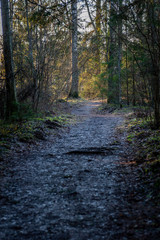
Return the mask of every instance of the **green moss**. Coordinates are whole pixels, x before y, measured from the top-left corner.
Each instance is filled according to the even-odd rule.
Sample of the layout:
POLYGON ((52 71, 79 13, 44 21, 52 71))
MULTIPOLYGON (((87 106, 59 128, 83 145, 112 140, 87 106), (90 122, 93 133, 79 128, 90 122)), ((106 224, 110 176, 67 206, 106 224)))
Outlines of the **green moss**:
POLYGON ((158 135, 154 135, 150 137, 149 137, 148 141, 151 142, 152 142, 156 143, 160 145, 160 136, 158 135))
POLYGON ((34 139, 34 135, 31 133, 23 133, 23 134, 19 136, 19 140, 23 142, 29 142, 33 140, 34 139))
POLYGON ((132 133, 127 136, 127 140, 128 142, 132 142, 135 136, 135 135, 136 134, 132 133))

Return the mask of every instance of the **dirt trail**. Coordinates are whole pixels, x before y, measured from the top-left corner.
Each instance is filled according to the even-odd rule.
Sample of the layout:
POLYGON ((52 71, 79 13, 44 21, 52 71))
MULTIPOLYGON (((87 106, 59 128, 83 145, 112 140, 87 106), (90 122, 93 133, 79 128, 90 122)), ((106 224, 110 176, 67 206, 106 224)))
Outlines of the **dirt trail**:
POLYGON ((0 178, 0 240, 99 240, 138 239, 158 239, 158 227, 155 231, 155 223, 152 219, 148 219, 146 213, 153 210, 147 209, 147 205, 139 199, 141 195, 137 193, 138 179, 137 172, 130 166, 121 165, 121 155, 123 152, 123 138, 121 144, 114 145, 114 138, 115 128, 123 122, 123 117, 118 115, 96 115, 93 110, 100 103, 90 102, 73 111, 82 121, 71 127, 69 132, 63 133, 61 138, 57 138, 53 144, 46 144, 45 148, 38 152, 36 151, 21 159, 19 156, 14 157, 10 163, 8 168, 0 178))

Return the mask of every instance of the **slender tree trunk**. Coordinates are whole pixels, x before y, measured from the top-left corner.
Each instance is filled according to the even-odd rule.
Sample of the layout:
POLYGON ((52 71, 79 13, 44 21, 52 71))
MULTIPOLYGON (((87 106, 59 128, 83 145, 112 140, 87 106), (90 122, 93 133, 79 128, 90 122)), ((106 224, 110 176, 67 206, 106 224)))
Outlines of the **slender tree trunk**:
POLYGON ((156 26, 156 22, 160 21, 160 15, 155 12, 155 8, 156 4, 155 0, 153 2, 149 2, 148 8, 149 10, 149 18, 151 34, 152 50, 151 56, 152 62, 152 72, 153 78, 152 76, 153 91, 154 109, 154 115, 155 127, 158 128, 159 128, 160 124, 160 65, 160 49, 158 41, 158 28, 160 28, 156 26), (157 46, 158 44, 158 48, 157 46))
POLYGON ((108 80, 108 98, 107 102, 110 103, 114 103, 115 101, 115 87, 113 82, 114 70, 115 53, 116 49, 115 42, 115 33, 113 29, 115 28, 114 19, 114 4, 113 0, 109 0, 110 8, 109 26, 109 43, 110 41, 109 48, 109 56, 108 71, 109 75, 108 80))
POLYGON ((110 42, 109 35, 109 31, 108 18, 109 12, 108 5, 109 7, 108 2, 108 0, 105 0, 104 5, 105 3, 104 7, 105 23, 105 28, 106 42, 105 40, 106 44, 105 49, 105 53, 106 69, 106 77, 107 75, 108 70, 109 58, 109 46, 110 42))
MULTIPOLYGON (((121 109, 122 105, 122 99, 121 101, 122 96, 121 83, 121 68, 122 52, 122 39, 121 41, 122 33, 122 19, 119 15, 118 26, 118 78, 119 94, 119 102, 118 100, 121 109)), ((120 13, 122 5, 122 0, 118 0, 118 12, 120 16, 120 13)))
POLYGON ((34 68, 33 61, 33 55, 32 40, 32 36, 29 24, 28 8, 28 0, 25 0, 26 10, 26 14, 27 28, 28 37, 29 49, 29 53, 28 51, 29 55, 29 62, 33 73, 34 70, 32 69, 34 68))
MULTIPOLYGON (((128 43, 126 43, 126 86, 127 90, 126 88, 127 102, 128 107, 130 103, 129 98, 129 87, 128 72, 128 43)), ((127 19, 126 22, 126 28, 125 26, 126 37, 128 40, 128 32, 127 19)), ((125 6, 127 4, 127 0, 125 0, 125 6)))
POLYGON ((73 0, 71 1, 72 15, 72 83, 69 95, 69 97, 72 97, 77 98, 79 93, 78 92, 78 81, 79 83, 78 74, 78 58, 77 41, 77 0, 73 0))
POLYGON ((9 18, 9 7, 8 0, 1 0, 2 6, 2 18, 3 38, 3 49, 5 64, 6 84, 6 118, 9 119, 12 114, 17 110, 17 105, 15 81, 14 74, 13 66, 13 62, 12 47, 11 34, 9 18))
POLYGON ((14 1, 12 0, 13 1, 9 1, 9 11, 10 9, 9 14, 10 27, 11 35, 11 42, 13 38, 13 19, 14 5, 14 1))
POLYGON ((34 65, 33 54, 32 37, 32 30, 30 28, 29 24, 28 7, 28 0, 25 0, 26 13, 27 29, 28 36, 29 50, 28 52, 29 56, 29 62, 31 69, 31 76, 33 83, 33 99, 32 97, 33 101, 33 109, 37 110, 36 109, 36 108, 37 102, 36 104, 37 98, 37 94, 38 96, 37 92, 38 86, 37 77, 34 65))
POLYGON ((101 70, 101 64, 100 49, 100 45, 101 41, 100 37, 101 33, 101 0, 97 0, 96 3, 96 56, 95 54, 96 60, 96 73, 97 75, 100 74, 101 70))
POLYGON ((133 56, 132 65, 132 105, 135 106, 136 106, 135 90, 135 73, 134 62, 134 58, 133 56))
POLYGON ((154 89, 154 109, 155 123, 155 127, 158 128, 159 128, 160 124, 160 98, 159 89, 160 85, 159 82, 159 78, 158 76, 153 79, 153 80, 155 88, 154 89))
POLYGON ((126 83, 127 91, 126 89, 127 97, 127 104, 129 107, 129 87, 128 74, 128 47, 126 47, 126 83))
MULTIPOLYGON (((106 47, 104 48, 106 48, 105 59, 107 64, 108 64, 109 58, 109 32, 108 17, 109 12, 108 5, 108 0, 105 0, 104 7, 105 22, 105 37, 106 37, 105 41, 106 39, 105 43, 106 47)), ((108 69, 108 66, 107 67, 108 69)))

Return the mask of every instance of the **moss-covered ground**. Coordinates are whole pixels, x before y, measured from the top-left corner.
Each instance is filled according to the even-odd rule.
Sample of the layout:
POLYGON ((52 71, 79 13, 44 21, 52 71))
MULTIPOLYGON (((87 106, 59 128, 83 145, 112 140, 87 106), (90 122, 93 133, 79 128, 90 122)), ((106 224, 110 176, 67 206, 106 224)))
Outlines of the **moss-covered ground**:
POLYGON ((35 144, 39 141, 46 140, 49 135, 56 135, 59 130, 63 128, 76 121, 75 116, 70 114, 70 104, 65 101, 59 101, 54 104, 53 111, 48 111, 40 113, 35 116, 35 114, 25 118, 19 120, 13 120, 13 119, 9 122, 4 121, 0 120, 0 158, 4 159, 3 158, 15 150, 19 152, 22 145, 29 144, 35 144))
POLYGON ((143 179, 142 183, 146 186, 144 191, 144 198, 146 198, 146 201, 152 199, 156 204, 160 204, 160 129, 155 129, 154 127, 152 115, 152 110, 148 108, 144 107, 132 107, 125 106, 121 109, 116 105, 103 103, 100 107, 98 111, 103 114, 105 113, 114 114, 123 114, 126 118, 124 125, 120 127, 118 131, 125 133, 126 139, 126 143, 131 149, 130 154, 126 156, 128 160, 136 165, 140 171, 141 176, 143 179))
POLYGON ((128 143, 132 146, 134 154, 133 155, 133 159, 140 168, 142 171, 142 175, 147 186, 147 190, 146 194, 148 199, 154 199, 159 205, 160 203, 160 129, 152 129, 151 126, 151 122, 142 118, 133 118, 129 120, 127 120, 127 139, 128 143))

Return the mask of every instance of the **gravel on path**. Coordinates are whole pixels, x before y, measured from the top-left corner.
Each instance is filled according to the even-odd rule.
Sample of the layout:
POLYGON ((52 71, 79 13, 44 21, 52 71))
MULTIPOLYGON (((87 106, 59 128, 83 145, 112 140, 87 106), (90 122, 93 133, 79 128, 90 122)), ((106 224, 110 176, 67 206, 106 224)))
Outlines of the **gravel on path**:
POLYGON ((34 151, 25 156, 13 156, 7 169, 4 169, 3 173, 0 177, 0 240, 103 240, 133 239, 142 240, 159 240, 160 230, 154 216, 156 209, 147 205, 141 198, 139 183, 139 177, 136 170, 132 165, 122 164, 122 158, 124 141, 123 137, 118 145, 114 144, 116 127, 123 123, 124 119, 121 115, 105 114, 107 115, 98 115, 93 110, 100 104, 97 102, 88 102, 72 112, 81 120, 76 124, 71 126, 69 131, 64 132, 52 145, 45 142, 45 147, 38 151, 34 151), (148 213, 153 216, 153 218, 148 217, 148 213))

